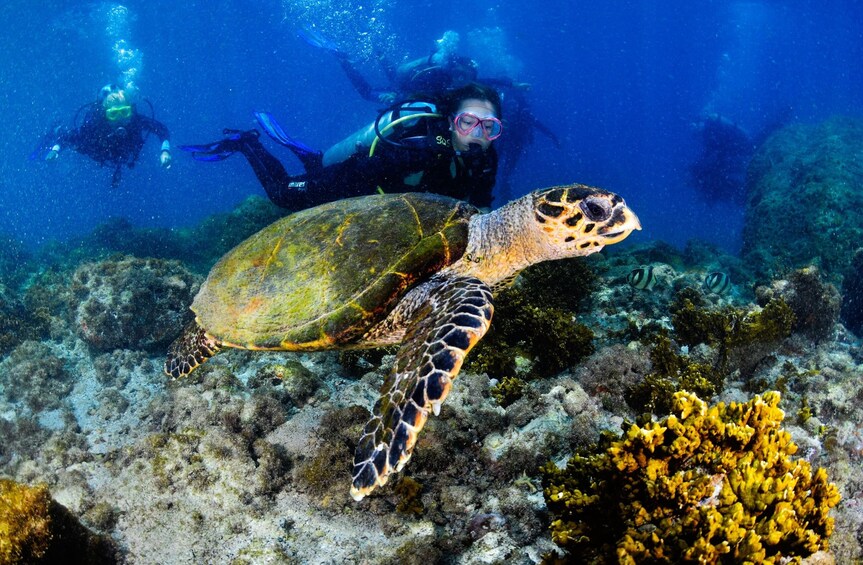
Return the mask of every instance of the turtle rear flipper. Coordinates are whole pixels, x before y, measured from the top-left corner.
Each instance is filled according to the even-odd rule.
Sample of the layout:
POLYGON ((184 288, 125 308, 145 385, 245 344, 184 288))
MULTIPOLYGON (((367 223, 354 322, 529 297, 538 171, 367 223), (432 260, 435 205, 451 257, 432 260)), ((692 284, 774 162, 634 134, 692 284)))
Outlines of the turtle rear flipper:
POLYGON ((414 322, 409 326, 391 372, 384 383, 371 420, 366 424, 355 453, 351 494, 355 500, 360 500, 378 486, 385 485, 391 473, 401 470, 410 458, 418 434, 424 425, 430 409, 437 415, 468 352, 486 333, 493 315, 492 294, 488 286, 476 278, 436 276, 431 281, 411 291, 427 293, 421 307, 413 315, 414 322))
POLYGON ((165 374, 173 378, 179 378, 188 375, 196 368, 218 352, 221 347, 220 342, 208 335, 206 331, 193 320, 184 328, 183 333, 170 345, 164 367, 165 374))

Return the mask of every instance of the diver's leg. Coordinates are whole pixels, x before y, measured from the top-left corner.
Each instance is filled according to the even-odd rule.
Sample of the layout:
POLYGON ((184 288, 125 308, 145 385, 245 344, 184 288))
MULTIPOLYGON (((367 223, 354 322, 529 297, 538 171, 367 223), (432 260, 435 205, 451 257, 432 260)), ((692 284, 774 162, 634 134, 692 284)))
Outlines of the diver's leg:
POLYGON ((375 163, 370 163, 368 158, 359 158, 355 155, 344 161, 323 167, 313 174, 309 174, 293 178, 294 184, 302 183, 303 197, 305 208, 341 199, 371 194, 375 192, 376 185, 384 175, 381 171, 374 167, 375 163))
POLYGON ((230 129, 224 129, 223 133, 225 137, 222 139, 212 143, 197 145, 179 145, 179 149, 183 151, 190 152, 195 160, 208 162, 224 160, 240 150, 243 136, 260 136, 256 130, 245 131, 230 129))
POLYGON ((281 162, 270 153, 260 142, 257 135, 243 135, 238 149, 246 158, 271 201, 278 206, 295 210, 302 209, 308 207, 305 188, 307 183, 290 177, 281 162))
POLYGON ((337 59, 343 71, 355 89, 363 99, 373 102, 378 102, 378 98, 369 82, 365 78, 354 66, 347 56, 338 56, 337 59))
POLYGON ((122 174, 121 164, 117 163, 112 174, 111 188, 117 188, 119 185, 121 180, 122 174))

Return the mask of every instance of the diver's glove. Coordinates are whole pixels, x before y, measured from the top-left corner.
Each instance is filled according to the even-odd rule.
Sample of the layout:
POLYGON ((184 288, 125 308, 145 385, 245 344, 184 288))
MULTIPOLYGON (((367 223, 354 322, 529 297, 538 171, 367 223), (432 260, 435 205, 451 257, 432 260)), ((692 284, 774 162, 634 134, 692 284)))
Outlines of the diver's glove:
POLYGON ((47 153, 44 159, 47 161, 53 161, 57 159, 59 155, 60 147, 59 145, 55 144, 47 153))
POLYGON ((170 150, 170 144, 168 140, 162 142, 160 157, 160 162, 161 166, 165 169, 170 169, 172 162, 172 156, 170 150))

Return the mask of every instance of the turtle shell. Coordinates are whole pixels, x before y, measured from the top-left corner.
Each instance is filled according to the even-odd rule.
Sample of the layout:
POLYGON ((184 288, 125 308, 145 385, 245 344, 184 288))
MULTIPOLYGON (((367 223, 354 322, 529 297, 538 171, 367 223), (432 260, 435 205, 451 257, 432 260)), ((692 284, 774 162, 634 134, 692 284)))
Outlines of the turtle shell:
POLYGON ((191 305, 199 325, 225 345, 250 349, 303 350, 333 349, 356 342, 369 328, 388 314, 411 286, 459 259, 465 251, 468 238, 468 219, 478 210, 464 202, 428 193, 366 196, 337 201, 301 211, 281 219, 253 235, 222 257, 213 269, 191 305))

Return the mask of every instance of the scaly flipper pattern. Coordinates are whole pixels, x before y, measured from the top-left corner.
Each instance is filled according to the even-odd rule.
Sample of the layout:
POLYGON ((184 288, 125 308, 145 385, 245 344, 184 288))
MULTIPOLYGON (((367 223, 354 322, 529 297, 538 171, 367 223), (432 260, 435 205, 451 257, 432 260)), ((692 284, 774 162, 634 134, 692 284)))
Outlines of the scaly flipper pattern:
POLYGON ((428 282, 427 298, 414 316, 396 358, 395 363, 381 390, 381 395, 374 408, 372 419, 366 425, 355 453, 351 494, 355 500, 360 500, 378 486, 385 485, 391 474, 400 471, 410 458, 418 435, 425 423, 430 409, 437 415, 467 354, 488 330, 493 313, 492 294, 488 286, 477 278, 437 276, 428 282))
POLYGON ((164 373, 173 378, 179 378, 187 375, 202 363, 207 360, 220 350, 221 346, 219 342, 207 334, 208 333, 193 320, 184 329, 183 333, 170 346, 164 366, 164 373))

